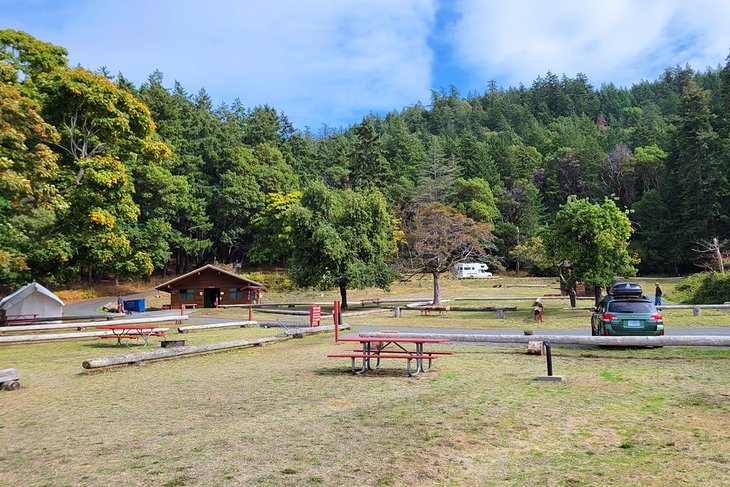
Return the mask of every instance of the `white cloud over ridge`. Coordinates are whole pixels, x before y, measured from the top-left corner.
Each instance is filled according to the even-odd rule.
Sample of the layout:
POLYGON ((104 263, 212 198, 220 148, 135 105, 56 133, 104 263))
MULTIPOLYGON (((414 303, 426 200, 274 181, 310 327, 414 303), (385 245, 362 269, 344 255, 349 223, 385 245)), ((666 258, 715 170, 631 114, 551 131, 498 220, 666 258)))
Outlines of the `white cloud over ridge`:
POLYGON ((690 2, 679 0, 556 0, 552 1, 530 0, 513 1, 505 0, 460 0, 455 8, 460 15, 450 33, 457 58, 485 85, 489 80, 496 80, 504 86, 529 85, 538 76, 543 75, 549 70, 558 75, 565 74, 572 77, 579 72, 586 74, 592 83, 612 82, 626 87, 642 80, 654 80, 665 68, 688 63, 697 70, 723 63, 730 47, 730 31, 727 27, 727 20, 730 16, 730 1, 697 0, 690 2))
POLYGON ((238 97, 248 107, 266 103, 283 112, 299 127, 308 124, 316 131, 322 122, 334 126, 351 123, 354 116, 400 108, 430 95, 432 54, 427 41, 435 20, 436 0, 408 0, 393 2, 387 0, 239 1, 212 0, 205 2, 164 0, 156 1, 131 0, 120 2, 86 0, 76 4, 73 15, 68 15, 49 40, 68 48, 71 60, 93 69, 106 65, 113 74, 119 71, 136 83, 143 82, 154 69, 163 71, 167 85, 177 78, 186 89, 195 90, 203 86, 216 100, 229 102, 238 97))
POLYGON ((724 62, 730 48, 730 0, 421 0, 125 0, 0 0, 0 27, 18 29, 68 49, 71 62, 94 70, 105 65, 113 74, 120 72, 139 85, 157 68, 164 73, 166 87, 176 79, 190 92, 205 87, 217 104, 239 98, 246 107, 268 104, 285 113, 298 129, 308 125, 316 132, 322 124, 338 127, 356 123, 368 112, 382 113, 430 99, 430 89, 454 84, 461 93, 485 90, 490 79, 505 87, 530 84, 549 70, 558 75, 584 73, 595 86, 608 81, 625 87, 643 79, 654 80, 668 67, 687 64, 698 70, 724 62))

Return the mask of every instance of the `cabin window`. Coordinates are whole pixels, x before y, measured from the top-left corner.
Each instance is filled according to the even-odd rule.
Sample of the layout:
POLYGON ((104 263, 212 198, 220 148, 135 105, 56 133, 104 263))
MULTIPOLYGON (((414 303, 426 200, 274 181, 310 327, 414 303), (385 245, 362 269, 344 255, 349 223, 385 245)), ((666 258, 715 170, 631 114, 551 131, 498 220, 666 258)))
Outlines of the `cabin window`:
POLYGON ((195 300, 195 289, 181 289, 180 292, 180 301, 183 302, 194 302, 195 300))
POLYGON ((229 298, 232 300, 242 300, 243 298, 243 292, 241 289, 235 288, 230 288, 229 291, 229 298))

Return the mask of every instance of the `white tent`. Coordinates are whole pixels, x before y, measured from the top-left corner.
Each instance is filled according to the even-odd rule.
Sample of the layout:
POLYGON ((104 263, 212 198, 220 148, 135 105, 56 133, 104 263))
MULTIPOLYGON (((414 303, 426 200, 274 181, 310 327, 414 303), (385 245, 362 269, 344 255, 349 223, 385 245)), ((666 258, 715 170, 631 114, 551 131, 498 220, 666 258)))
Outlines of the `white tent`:
POLYGON ((54 294, 43 286, 34 282, 23 287, 11 294, 7 296, 0 301, 0 314, 4 314, 6 318, 21 315, 35 315, 35 317, 60 317, 63 312, 64 302, 54 294))

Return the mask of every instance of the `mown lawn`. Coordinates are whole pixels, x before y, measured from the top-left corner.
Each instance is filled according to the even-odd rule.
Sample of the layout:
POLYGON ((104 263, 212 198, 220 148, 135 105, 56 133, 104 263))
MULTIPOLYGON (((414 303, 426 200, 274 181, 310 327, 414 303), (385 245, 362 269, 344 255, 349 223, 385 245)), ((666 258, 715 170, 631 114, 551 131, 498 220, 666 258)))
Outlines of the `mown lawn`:
MULTIPOLYGON (((0 393, 0 485, 630 485, 722 485, 730 482, 730 441, 725 426, 730 418, 730 351, 677 349, 631 350, 555 348, 555 372, 568 376, 567 384, 537 383, 534 378, 545 373, 544 358, 526 355, 523 347, 447 346, 459 353, 439 360, 433 372, 409 379, 400 360, 367 376, 351 376, 346 359, 327 359, 325 354, 349 349, 352 345, 334 344, 331 335, 284 341, 269 346, 86 373, 81 367, 83 359, 125 353, 129 350, 93 340, 1 346, 0 364, 21 370, 23 389, 0 393)), ((225 329, 184 335, 190 345, 274 334, 276 329, 225 329)))

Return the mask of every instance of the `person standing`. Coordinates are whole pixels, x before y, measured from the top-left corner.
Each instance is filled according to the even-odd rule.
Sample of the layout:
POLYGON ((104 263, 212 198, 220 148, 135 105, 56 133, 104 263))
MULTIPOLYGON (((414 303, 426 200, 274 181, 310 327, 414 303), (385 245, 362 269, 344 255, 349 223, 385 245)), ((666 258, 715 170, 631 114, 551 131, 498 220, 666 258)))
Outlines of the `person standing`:
POLYGON ((661 306, 662 304, 662 297, 663 293, 658 282, 655 282, 655 297, 654 302, 655 306, 661 306))

